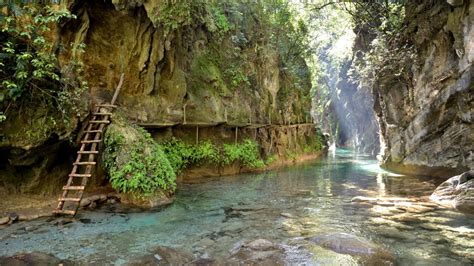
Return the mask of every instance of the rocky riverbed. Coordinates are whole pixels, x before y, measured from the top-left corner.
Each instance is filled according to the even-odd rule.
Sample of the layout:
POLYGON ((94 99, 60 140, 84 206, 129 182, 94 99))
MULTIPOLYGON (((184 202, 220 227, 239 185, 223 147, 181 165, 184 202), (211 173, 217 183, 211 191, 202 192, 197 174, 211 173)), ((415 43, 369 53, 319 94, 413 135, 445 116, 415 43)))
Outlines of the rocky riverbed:
POLYGON ((131 265, 156 264, 205 264, 240 263, 273 265, 278 264, 342 264, 389 265, 393 264, 470 265, 474 262, 474 216, 431 202, 429 196, 440 183, 429 179, 406 176, 396 176, 379 169, 375 161, 370 158, 340 151, 336 156, 320 161, 262 174, 253 174, 211 179, 203 183, 183 184, 178 191, 174 203, 164 210, 146 212, 117 208, 121 205, 106 205, 94 211, 82 210, 75 220, 43 218, 28 222, 19 222, 0 229, 0 254, 2 261, 38 255, 57 261, 84 263, 131 265))

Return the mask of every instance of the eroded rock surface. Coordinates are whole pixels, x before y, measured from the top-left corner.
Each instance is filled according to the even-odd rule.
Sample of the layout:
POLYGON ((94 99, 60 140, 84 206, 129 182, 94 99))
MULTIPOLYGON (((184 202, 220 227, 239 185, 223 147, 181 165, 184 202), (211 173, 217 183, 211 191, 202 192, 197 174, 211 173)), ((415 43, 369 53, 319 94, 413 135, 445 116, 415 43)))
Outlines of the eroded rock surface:
POLYGON ((474 214, 474 170, 455 176, 442 183, 433 193, 430 198, 435 201, 443 205, 455 208, 463 212, 470 213, 474 214))
MULTIPOLYGON (((405 68, 409 64, 407 72, 401 75, 392 68, 378 75, 378 79, 374 83, 375 109, 381 129, 383 161, 385 167, 399 172, 435 176, 448 177, 474 168, 474 139, 472 117, 472 111, 474 107, 472 78, 474 54, 474 1, 409 1, 406 6, 406 25, 400 37, 399 53, 410 53, 400 46, 413 46, 416 59, 413 63, 400 62, 405 68)), ((404 61, 408 55, 399 55, 404 61)), ((398 62, 390 62, 393 66, 398 62)))

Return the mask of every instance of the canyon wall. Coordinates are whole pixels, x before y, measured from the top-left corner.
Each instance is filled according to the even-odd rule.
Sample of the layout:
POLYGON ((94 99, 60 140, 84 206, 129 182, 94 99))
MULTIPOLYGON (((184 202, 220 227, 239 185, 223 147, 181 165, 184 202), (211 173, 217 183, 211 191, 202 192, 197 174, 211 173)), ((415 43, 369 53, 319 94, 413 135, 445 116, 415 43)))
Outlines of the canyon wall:
POLYGON ((469 0, 449 1, 410 1, 406 6, 406 17, 405 26, 400 34, 400 40, 389 48, 396 55, 402 53, 401 60, 390 62, 393 66, 387 68, 379 74, 374 83, 373 91, 375 102, 375 109, 380 126, 382 138, 382 165, 389 169, 405 173, 446 177, 474 168, 474 138, 472 118, 473 102, 472 63, 474 59, 474 2, 469 0), (407 53, 405 47, 412 47, 415 53, 407 53), (408 71, 395 69, 398 63, 408 71))
MULTIPOLYGON (((63 43, 84 43, 87 47, 82 59, 86 65, 85 74, 91 88, 91 94, 97 101, 109 100, 121 73, 125 73, 124 89, 119 98, 119 104, 131 118, 140 123, 183 122, 186 107, 186 122, 195 122, 274 123, 285 124, 306 120, 310 104, 308 96, 310 85, 309 71, 303 58, 286 58, 270 39, 270 32, 265 27, 259 5, 250 1, 227 1, 224 14, 232 28, 225 32, 219 32, 212 10, 205 8, 209 5, 183 1, 175 6, 188 12, 183 18, 173 13, 173 20, 163 21, 160 5, 165 5, 165 1, 82 1, 75 1, 70 8, 79 18, 61 28, 61 39, 63 43), (289 61, 300 68, 301 72, 293 72, 281 67, 289 61), (177 23, 170 28, 165 23, 177 23)), ((287 41, 282 37, 280 42, 287 41)))
MULTIPOLYGON (((311 85, 310 73, 302 56, 290 53, 293 45, 285 32, 280 32, 274 37, 275 29, 268 26, 268 16, 258 2, 244 0, 238 1, 225 1, 217 3, 194 1, 119 1, 72 0, 61 2, 78 18, 58 25, 55 37, 58 57, 62 66, 66 66, 73 56, 79 56, 84 65, 84 77, 88 81, 90 90, 85 94, 83 99, 85 110, 95 103, 110 101, 121 74, 125 75, 125 81, 118 100, 119 107, 132 122, 150 128, 169 123, 186 123, 220 124, 225 122, 236 125, 255 124, 289 125, 309 121, 310 99, 309 93, 311 85), (74 48, 85 44, 85 53, 81 55, 73 54, 74 48)), ((7 120, 0 124, 2 131, 0 135, 0 191, 41 193, 46 194, 53 193, 61 188, 74 158, 81 130, 87 122, 87 117, 72 117, 68 127, 46 126, 59 111, 47 109, 44 105, 40 110, 33 102, 31 111, 25 109, 10 113, 7 120)), ((262 157, 272 156, 269 152, 283 157, 298 153, 303 153, 318 140, 315 128, 306 128, 259 129, 256 138, 261 146, 262 157)), ((194 130, 169 129, 185 139, 194 140, 194 130)), ((224 131, 218 126, 203 130, 215 132, 200 136, 211 140, 224 131)), ((255 136, 254 129, 247 129, 239 138, 255 136)), ((104 182, 100 179, 93 182, 98 185, 104 182)), ((231 129, 224 133, 233 136, 231 129)))

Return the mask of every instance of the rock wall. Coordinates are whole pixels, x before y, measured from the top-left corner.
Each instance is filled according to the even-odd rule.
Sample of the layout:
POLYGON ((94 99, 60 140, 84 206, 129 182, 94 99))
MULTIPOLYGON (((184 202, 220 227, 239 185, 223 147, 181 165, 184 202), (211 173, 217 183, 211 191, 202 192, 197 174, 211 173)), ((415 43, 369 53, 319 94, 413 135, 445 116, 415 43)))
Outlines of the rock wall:
MULTIPOLYGON (((352 81, 348 73, 353 66, 355 60, 358 60, 354 53, 352 60, 348 61, 342 68, 337 86, 337 95, 333 101, 335 105, 334 110, 338 117, 340 128, 338 139, 338 145, 352 147, 359 152, 376 155, 380 152, 379 137, 379 128, 373 108, 373 99, 370 87, 362 81, 356 82, 352 81)), ((353 49, 360 50, 361 46, 356 42, 353 49)))
MULTIPOLYGON (((177 1, 172 7, 184 7, 185 13, 166 21, 166 15, 160 7, 170 1, 136 0, 68 0, 60 3, 77 15, 77 19, 57 26, 57 53, 62 66, 74 56, 70 47, 86 44, 85 54, 80 55, 84 65, 84 75, 89 84, 90 90, 84 99, 85 105, 110 101, 121 74, 125 74, 125 82, 117 103, 132 122, 147 125, 183 122, 185 115, 187 123, 219 123, 225 121, 236 124, 256 123, 289 124, 309 120, 310 100, 309 94, 311 83, 309 70, 302 56, 288 58, 276 45, 289 41, 282 37, 276 42, 271 40, 272 35, 264 22, 266 16, 258 2, 244 0, 218 2, 226 6, 223 14, 232 27, 224 33, 219 31, 210 8, 195 1, 177 1), (297 67, 297 72, 283 66, 283 61, 297 67)), ((87 120, 83 118, 72 118, 73 123, 67 128, 45 127, 42 121, 57 110, 20 110, 17 117, 1 124, 0 143, 0 192, 54 193, 61 188, 74 157, 81 129, 87 120), (30 131, 34 135, 41 136, 31 141, 23 134, 30 131)), ((315 139, 315 129, 295 131, 301 139, 315 139)), ((261 144, 265 146, 267 141, 261 138, 261 144)), ((296 147, 284 146, 292 151, 296 147)), ((94 183, 99 184, 104 180, 99 179, 94 183)))
MULTIPOLYGON (((406 75, 400 75, 393 71, 380 74, 374 85, 375 107, 381 129, 382 139, 383 166, 392 170, 409 173, 447 177, 474 168, 474 138, 472 116, 474 93, 472 79, 473 72, 472 63, 474 59, 474 2, 467 0, 461 1, 410 1, 406 6, 406 26, 401 35, 406 41, 402 44, 412 45, 416 50, 417 59, 406 75)), ((403 50, 402 45, 398 45, 399 50, 403 50)))
POLYGON ((220 122, 227 121, 239 123, 258 122, 288 123, 306 120, 310 104, 309 100, 302 99, 309 93, 310 83, 309 72, 303 59, 297 58, 298 62, 306 72, 300 77, 293 74, 282 73, 280 69, 282 56, 269 42, 270 37, 261 26, 261 19, 254 11, 258 4, 245 1, 233 2, 232 6, 240 15, 228 12, 228 20, 236 27, 222 37, 212 32, 215 25, 208 20, 212 15, 204 8, 190 11, 194 21, 169 32, 160 22, 157 10, 162 1, 80 1, 76 1, 70 8, 78 15, 79 19, 63 26, 61 34, 63 44, 83 42, 87 47, 83 59, 86 65, 85 74, 90 85, 92 96, 98 101, 109 99, 121 73, 125 73, 125 83, 119 99, 119 104, 135 122, 147 123, 182 122, 184 118, 184 109, 186 105, 186 122, 220 122), (301 86, 296 85, 296 80, 301 80, 301 86))

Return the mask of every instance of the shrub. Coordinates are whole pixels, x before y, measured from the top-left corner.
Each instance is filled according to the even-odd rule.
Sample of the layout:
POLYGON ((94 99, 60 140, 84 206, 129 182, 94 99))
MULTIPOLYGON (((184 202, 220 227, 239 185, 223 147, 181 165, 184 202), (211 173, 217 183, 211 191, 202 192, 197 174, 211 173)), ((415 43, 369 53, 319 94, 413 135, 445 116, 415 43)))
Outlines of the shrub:
POLYGON ((187 144, 182 141, 175 138, 171 138, 173 139, 168 140, 162 144, 163 149, 174 170, 178 175, 181 171, 190 165, 202 163, 204 161, 206 161, 217 164, 219 163, 219 154, 217 149, 214 144, 209 141, 204 142, 198 145, 193 145, 187 144))
POLYGON ((123 131, 113 125, 111 125, 107 131, 105 139, 105 143, 106 147, 105 152, 105 166, 109 173, 110 181, 113 188, 120 192, 128 193, 141 196, 148 196, 159 190, 167 192, 174 191, 176 187, 176 177, 175 172, 167 156, 160 145, 154 142, 149 133, 141 128, 133 128, 127 131, 123 131), (130 138, 130 132, 138 135, 138 139, 130 138))
POLYGON ((224 154, 223 162, 226 164, 230 164, 235 161, 241 161, 244 166, 254 168, 260 168, 265 166, 265 164, 260 157, 260 154, 258 150, 258 145, 253 141, 249 139, 245 139, 243 143, 239 144, 224 144, 223 150, 224 154))
POLYGON ((209 162, 216 165, 229 165, 236 161, 241 161, 243 165, 247 167, 258 168, 265 166, 264 162, 260 159, 260 155, 258 149, 258 145, 254 142, 250 140, 245 140, 244 143, 238 144, 224 144, 222 149, 217 148, 213 143, 209 141, 203 142, 198 145, 193 145, 187 144, 182 141, 175 138, 165 141, 162 145, 164 151, 174 170, 178 174, 187 167, 191 165, 197 165, 204 162, 209 162))
POLYGON ((167 158, 175 172, 178 174, 185 168, 190 164, 190 160, 192 152, 191 146, 184 143, 184 142, 180 141, 175 138, 172 138, 161 145, 165 154, 166 154, 167 158))

